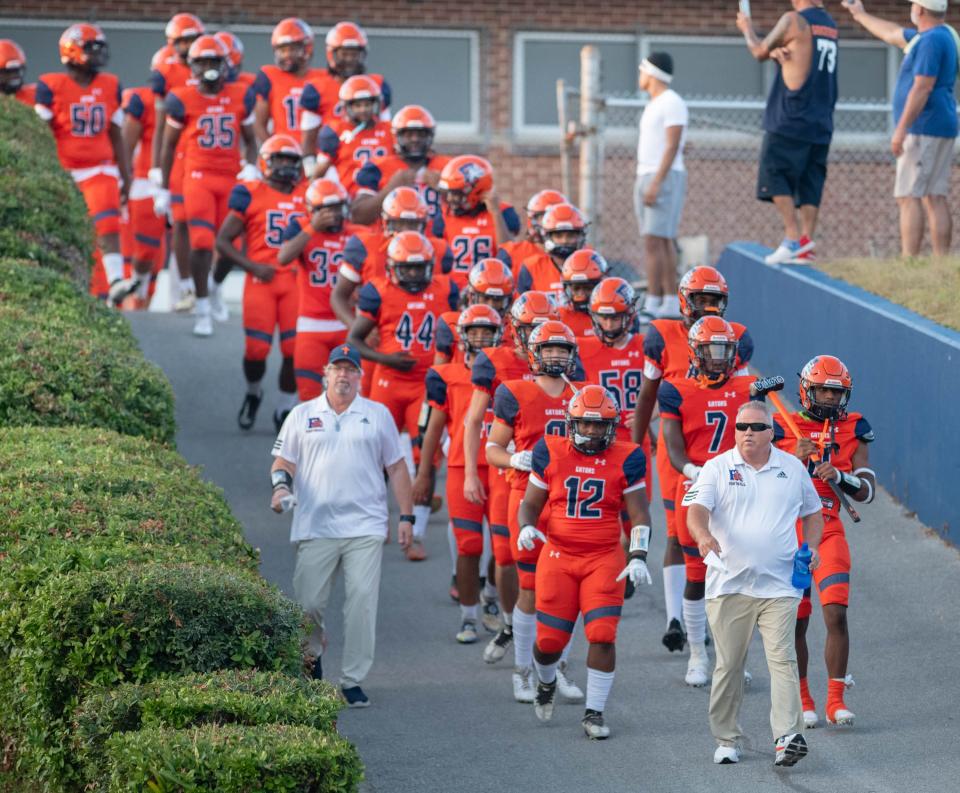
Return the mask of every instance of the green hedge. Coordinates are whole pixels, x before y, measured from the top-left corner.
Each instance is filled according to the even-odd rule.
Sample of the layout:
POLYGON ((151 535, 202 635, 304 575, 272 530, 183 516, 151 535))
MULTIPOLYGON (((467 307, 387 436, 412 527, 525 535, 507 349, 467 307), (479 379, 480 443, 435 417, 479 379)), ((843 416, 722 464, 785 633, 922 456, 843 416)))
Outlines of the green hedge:
POLYGON ((205 793, 210 790, 219 793, 300 793, 345 793, 356 790, 363 776, 361 763, 354 747, 347 741, 334 735, 303 726, 265 725, 250 727, 208 725, 188 730, 155 728, 115 735, 107 743, 107 760, 110 772, 99 788, 112 793, 154 791, 158 793, 205 793))
POLYGON ((54 273, 10 260, 1 260, 0 265, 0 425, 95 426, 172 443, 175 432, 172 389, 160 369, 144 360, 123 317, 73 290, 70 284, 54 273))
POLYGON ((13 98, 0 97, 0 257, 32 259, 69 277, 85 291, 90 277, 94 238, 93 230, 82 196, 70 177, 59 164, 53 139, 46 124, 39 120, 34 111, 13 98))
POLYGON ((290 677, 281 673, 244 670, 231 670, 161 679, 141 684, 126 683, 111 689, 95 691, 86 697, 73 716, 73 747, 86 771, 86 778, 93 779, 103 776, 105 742, 112 734, 137 731, 146 728, 168 728, 181 729, 208 724, 236 724, 247 725, 276 724, 299 725, 335 733, 337 715, 344 705, 335 688, 327 682, 290 677))
POLYGON ((236 668, 271 669, 296 674, 301 664, 302 615, 298 607, 264 582, 255 582, 245 574, 191 565, 145 565, 52 577, 25 608, 20 625, 20 647, 12 654, 13 685, 0 688, 0 713, 9 721, 5 731, 18 738, 22 770, 55 789, 77 779, 66 750, 70 715, 90 687, 144 681, 165 675, 236 668))

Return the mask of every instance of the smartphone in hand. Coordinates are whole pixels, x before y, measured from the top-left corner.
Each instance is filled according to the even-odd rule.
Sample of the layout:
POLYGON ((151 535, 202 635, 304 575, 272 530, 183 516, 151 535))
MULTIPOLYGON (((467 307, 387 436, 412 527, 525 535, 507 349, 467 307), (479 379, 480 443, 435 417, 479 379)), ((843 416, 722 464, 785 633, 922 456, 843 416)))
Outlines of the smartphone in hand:
POLYGON ((751 17, 750 4, 749 0, 739 0, 739 9, 741 13, 748 17, 751 17))

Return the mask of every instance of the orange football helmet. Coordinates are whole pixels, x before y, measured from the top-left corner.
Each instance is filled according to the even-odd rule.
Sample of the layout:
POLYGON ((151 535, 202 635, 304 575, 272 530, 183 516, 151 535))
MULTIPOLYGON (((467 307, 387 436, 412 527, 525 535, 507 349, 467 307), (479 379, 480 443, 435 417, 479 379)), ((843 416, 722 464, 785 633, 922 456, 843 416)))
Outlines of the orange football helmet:
POLYGON ((561 192, 550 189, 545 189, 534 194, 528 201, 525 208, 527 220, 528 237, 535 242, 542 242, 542 231, 540 227, 540 222, 545 212, 553 205, 564 203, 570 203, 568 198, 561 192))
POLYGON ((338 183, 322 179, 316 179, 308 187, 305 194, 305 200, 308 210, 311 214, 321 209, 340 207, 340 213, 333 225, 323 228, 323 232, 340 232, 349 214, 349 195, 344 187, 338 183))
POLYGON ((98 25, 87 23, 77 23, 72 25, 64 31, 59 40, 59 51, 61 63, 67 65, 95 71, 105 66, 109 58, 109 52, 106 38, 104 32, 98 25))
POLYGON ((526 346, 529 366, 533 374, 551 377, 572 376, 576 370, 577 358, 577 344, 575 334, 567 325, 558 320, 548 320, 535 326, 528 338, 526 346), (544 355, 545 347, 565 347, 568 353, 564 359, 551 358, 548 360, 544 355))
POLYGON ((846 408, 852 392, 852 378, 847 368, 839 358, 829 355, 818 355, 809 361, 803 368, 800 374, 799 389, 800 404, 805 412, 815 418, 823 421, 843 419, 846 415, 846 408), (814 389, 819 387, 840 392, 837 401, 831 404, 818 401, 814 389))
POLYGON ((328 31, 325 39, 326 55, 329 71, 341 77, 348 77, 363 73, 368 40, 366 34, 360 26, 348 21, 341 21, 328 31), (349 51, 344 54, 343 50, 349 51))
POLYGON ((265 140, 258 150, 258 167, 265 178, 295 184, 299 181, 302 173, 302 150, 299 144, 293 137, 286 135, 274 135, 265 140))
POLYGON ((394 235, 388 245, 386 255, 386 268, 391 281, 397 286, 412 294, 420 293, 430 285, 432 279, 435 254, 432 244, 423 234, 415 231, 403 231, 394 235))
POLYGON ((508 310, 513 297, 514 281, 511 269, 503 262, 496 258, 485 258, 476 263, 469 271, 468 280, 469 288, 467 298, 470 305, 484 304, 492 307, 502 315, 508 310))
POLYGON ((172 45, 179 40, 187 39, 191 40, 195 39, 206 32, 205 27, 200 18, 191 13, 177 13, 168 22, 165 28, 165 34, 168 44, 172 45))
POLYGON ((21 47, 14 41, 10 39, 0 39, 0 72, 4 72, 3 81, 0 85, 0 92, 7 94, 14 94, 23 86, 26 64, 26 56, 21 47))
POLYGON ((459 346, 462 351, 469 354, 475 354, 485 347, 495 347, 499 345, 502 337, 502 317, 493 307, 483 304, 474 304, 466 308, 460 313, 457 324, 457 330, 459 338, 459 346), (479 328, 487 331, 479 341, 473 343, 469 337, 469 330, 479 328))
POLYGON ((589 306, 592 322, 597 338, 610 347, 633 327, 636 319, 636 305, 637 297, 634 289, 624 278, 611 277, 598 282, 590 296, 589 306), (600 318, 614 316, 620 317, 620 327, 609 331, 601 325, 600 318))
POLYGON ((587 222, 578 208, 568 202, 551 206, 544 214, 541 223, 541 230, 544 248, 550 255, 564 260, 577 250, 585 245, 587 222))
POLYGON ((274 28, 271 35, 271 46, 274 51, 275 64, 282 70, 289 73, 295 73, 301 70, 310 60, 313 54, 314 34, 310 26, 302 19, 295 17, 289 17, 280 21, 274 28))
POLYGON ((515 332, 516 348, 519 353, 525 355, 528 336, 533 327, 546 321, 560 319, 557 306, 552 296, 545 292, 533 291, 527 291, 519 296, 510 308, 510 320, 515 332))
POLYGON ((428 208, 418 191, 411 187, 401 186, 391 191, 384 199, 381 209, 381 218, 383 222, 385 233, 389 236, 402 231, 417 231, 422 233, 425 229, 428 217, 428 208))
POLYGON ((605 388, 596 384, 589 384, 578 390, 568 404, 566 416, 567 437, 575 448, 584 454, 593 455, 605 451, 615 440, 617 426, 620 420, 620 410, 615 400, 605 388))
POLYGON ((204 34, 199 37, 190 45, 187 61, 195 78, 209 86, 216 86, 221 85, 225 82, 229 72, 229 52, 225 45, 213 35, 204 34))
POLYGON ((419 105, 406 105, 398 110, 392 119, 391 126, 395 140, 394 147, 395 153, 408 160, 426 160, 433 145, 436 123, 433 117, 427 109, 419 105))
POLYGON ((697 266, 686 273, 681 279, 678 290, 678 294, 681 313, 690 324, 706 315, 724 316, 727 305, 729 292, 727 284, 722 274, 711 266, 697 266))
POLYGON ((362 74, 357 74, 346 79, 340 87, 338 97, 344 108, 345 113, 352 123, 356 124, 367 123, 372 119, 376 119, 380 113, 382 99, 381 88, 373 78, 362 74), (372 111, 368 113, 366 118, 358 119, 351 111, 352 103, 365 100, 373 102, 372 111))
POLYGON ((708 315, 697 320, 688 331, 688 343, 689 355, 696 382, 702 387, 723 383, 732 375, 736 367, 738 341, 733 327, 720 316, 708 315))
POLYGON ((228 51, 229 61, 230 65, 233 70, 239 71, 242 66, 244 53, 244 47, 242 41, 234 34, 228 31, 219 31, 213 36, 225 46, 228 51))
POLYGON ((601 255, 591 248, 583 248, 571 254, 564 262, 561 272, 564 293, 569 304, 577 310, 585 312, 589 311, 590 300, 594 287, 602 281, 609 269, 607 262, 601 255), (588 290, 577 288, 587 286, 588 290))
POLYGON ((493 188, 493 169, 488 160, 474 155, 462 155, 453 158, 443 167, 437 189, 442 193, 449 208, 456 214, 472 213, 482 202, 485 195, 493 188))

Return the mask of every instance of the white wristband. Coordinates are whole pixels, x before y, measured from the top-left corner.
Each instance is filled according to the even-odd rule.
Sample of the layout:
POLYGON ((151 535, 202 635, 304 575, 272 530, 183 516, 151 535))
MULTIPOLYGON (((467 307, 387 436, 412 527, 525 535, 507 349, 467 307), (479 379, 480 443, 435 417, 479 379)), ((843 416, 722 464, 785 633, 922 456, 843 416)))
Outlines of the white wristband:
POLYGON ((640 552, 647 552, 648 550, 651 531, 650 527, 646 525, 636 525, 631 528, 629 553, 640 552))
POLYGON ((696 480, 702 467, 696 465, 691 462, 688 462, 683 466, 682 471, 683 475, 688 479, 692 481, 696 480))
POLYGON ((315 170, 317 161, 315 156, 304 156, 302 162, 303 169, 306 178, 311 179, 313 178, 313 174, 315 170))

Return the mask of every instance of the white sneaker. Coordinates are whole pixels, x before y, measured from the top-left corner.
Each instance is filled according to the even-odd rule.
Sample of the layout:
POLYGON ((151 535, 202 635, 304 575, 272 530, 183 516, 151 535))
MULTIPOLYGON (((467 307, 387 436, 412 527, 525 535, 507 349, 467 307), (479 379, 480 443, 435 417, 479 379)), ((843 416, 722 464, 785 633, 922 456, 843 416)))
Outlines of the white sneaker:
POLYGON ((175 312, 180 313, 187 313, 194 310, 196 303, 196 299, 194 291, 190 289, 183 291, 173 307, 175 312))
POLYGON ((817 727, 819 723, 819 716, 815 710, 803 710, 803 718, 805 729, 813 729, 817 727))
POLYGON ((765 264, 772 265, 784 264, 792 262, 802 251, 799 242, 784 239, 775 250, 764 258, 765 264))
POLYGON ((530 667, 523 668, 519 667, 515 667, 512 677, 513 685, 513 690, 515 701, 522 703, 529 704, 535 702, 535 688, 533 682, 533 669, 530 667))
POLYGON ((714 754, 713 761, 716 764, 735 764, 739 762, 740 758, 740 752, 738 747, 734 746, 721 746, 717 747, 714 754))
POLYGON ((197 315, 193 329, 194 336, 209 337, 213 335, 213 328, 211 316, 208 314, 203 314, 201 315, 197 315))
POLYGON ((112 307, 119 307, 125 298, 134 293, 138 288, 140 284, 140 279, 136 277, 120 278, 116 279, 109 285, 108 298, 108 304, 112 307))
POLYGON ((560 695, 564 699, 569 702, 581 702, 584 698, 584 693, 579 687, 566 676, 568 666, 566 662, 562 662, 558 665, 557 672, 557 688, 560 695))
POLYGON ((708 662, 706 657, 695 656, 691 656, 688 662, 688 666, 685 676, 685 683, 690 686, 695 687, 703 687, 707 685, 710 679, 708 668, 708 662))
POLYGON ((222 299, 220 289, 210 291, 210 297, 211 315, 214 320, 221 323, 228 321, 230 314, 228 308, 222 299))
POLYGON ((464 644, 471 644, 476 642, 478 638, 476 625, 473 621, 467 620, 463 622, 461 629, 456 635, 457 642, 464 644))
POLYGON ((512 628, 508 628, 505 625, 498 633, 487 645, 484 650, 483 657, 484 662, 490 664, 496 663, 504 657, 508 649, 512 646, 513 640, 512 628))

